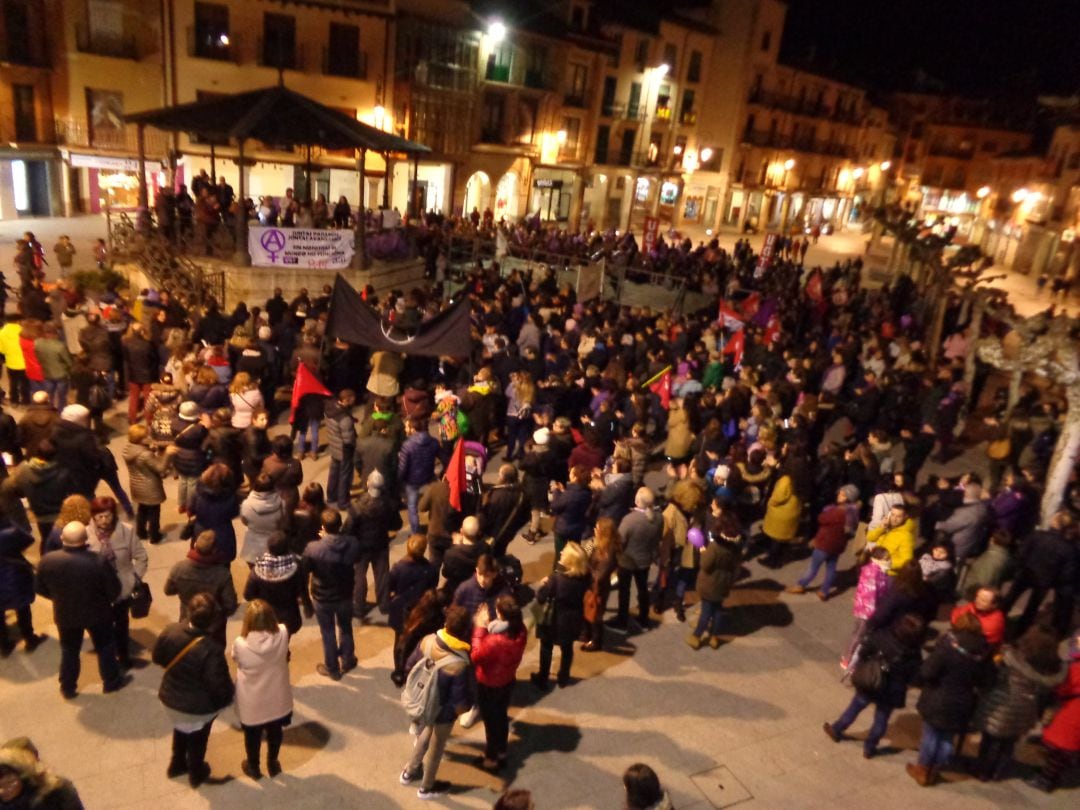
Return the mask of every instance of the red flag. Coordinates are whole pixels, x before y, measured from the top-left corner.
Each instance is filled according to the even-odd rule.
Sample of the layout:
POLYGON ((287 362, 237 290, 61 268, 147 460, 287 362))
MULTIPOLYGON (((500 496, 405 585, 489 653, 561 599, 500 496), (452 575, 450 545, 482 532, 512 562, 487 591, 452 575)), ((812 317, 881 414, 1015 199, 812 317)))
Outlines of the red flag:
POLYGON ((317 395, 329 397, 333 395, 304 363, 300 363, 294 381, 291 399, 290 424, 294 421, 295 413, 302 397, 306 395, 317 395))
POLYGON ((723 349, 723 353, 733 355, 736 368, 740 366, 742 361, 745 345, 745 331, 740 329, 730 340, 723 349))
POLYGON ((764 341, 767 346, 773 344, 779 335, 780 331, 780 323, 778 317, 774 314, 769 320, 764 332, 764 341))
POLYGON ((456 443, 453 453, 445 469, 444 478, 448 482, 449 498, 449 503, 458 512, 463 511, 462 500, 462 495, 466 487, 466 478, 464 440, 459 438, 456 443))
POLYGON ((723 328, 734 331, 742 328, 746 320, 737 313, 725 302, 721 301, 719 308, 718 320, 723 328))
POLYGON ((670 408, 672 371, 670 366, 653 379, 655 380, 647 385, 651 391, 659 396, 661 406, 666 410, 670 408))
POLYGON ((754 292, 745 299, 742 304, 740 310, 744 320, 752 319, 760 307, 761 297, 759 293, 754 292))

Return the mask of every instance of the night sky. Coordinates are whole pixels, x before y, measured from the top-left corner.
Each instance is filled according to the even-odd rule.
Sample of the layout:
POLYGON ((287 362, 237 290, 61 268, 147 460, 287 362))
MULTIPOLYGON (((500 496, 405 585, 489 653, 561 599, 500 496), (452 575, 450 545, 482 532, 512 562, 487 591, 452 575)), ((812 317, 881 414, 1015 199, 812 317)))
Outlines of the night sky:
POLYGON ((883 90, 914 89, 921 72, 924 90, 1033 100, 1037 94, 1069 95, 1080 91, 1080 0, 898 0, 790 0, 782 52, 783 61, 807 66, 883 90))

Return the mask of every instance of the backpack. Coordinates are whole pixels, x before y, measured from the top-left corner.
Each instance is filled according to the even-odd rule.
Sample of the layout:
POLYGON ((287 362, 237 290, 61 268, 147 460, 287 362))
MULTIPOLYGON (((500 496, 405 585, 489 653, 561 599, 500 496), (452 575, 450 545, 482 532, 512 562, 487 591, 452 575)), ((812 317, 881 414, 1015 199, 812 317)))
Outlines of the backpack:
POLYGON ((409 672, 401 696, 401 702, 410 721, 423 726, 433 726, 441 708, 438 686, 438 675, 441 670, 454 663, 467 663, 466 659, 453 651, 436 662, 429 653, 431 641, 427 650, 422 649, 423 655, 409 672))

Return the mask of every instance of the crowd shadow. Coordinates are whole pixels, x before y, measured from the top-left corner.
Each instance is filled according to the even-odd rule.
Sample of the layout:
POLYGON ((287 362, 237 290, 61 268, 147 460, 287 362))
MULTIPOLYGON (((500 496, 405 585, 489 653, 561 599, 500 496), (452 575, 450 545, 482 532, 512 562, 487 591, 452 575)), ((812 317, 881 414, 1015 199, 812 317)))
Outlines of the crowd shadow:
POLYGON ((789 606, 780 600, 780 595, 784 590, 784 586, 772 578, 762 578, 738 583, 732 589, 724 605, 724 616, 721 636, 726 637, 739 637, 751 635, 767 627, 787 627, 793 623, 794 616, 789 606))

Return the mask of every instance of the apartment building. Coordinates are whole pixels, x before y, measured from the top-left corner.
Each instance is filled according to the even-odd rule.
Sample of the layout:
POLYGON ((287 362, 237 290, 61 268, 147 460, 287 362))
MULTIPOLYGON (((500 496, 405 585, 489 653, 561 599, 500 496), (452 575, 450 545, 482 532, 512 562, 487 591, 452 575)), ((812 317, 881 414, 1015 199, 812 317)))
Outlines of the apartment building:
POLYGON ((44 216, 58 211, 62 176, 54 147, 52 100, 50 89, 51 56, 45 31, 49 25, 45 0, 3 0, 0 4, 0 218, 7 219, 23 215, 44 216))

